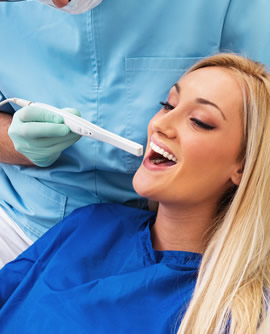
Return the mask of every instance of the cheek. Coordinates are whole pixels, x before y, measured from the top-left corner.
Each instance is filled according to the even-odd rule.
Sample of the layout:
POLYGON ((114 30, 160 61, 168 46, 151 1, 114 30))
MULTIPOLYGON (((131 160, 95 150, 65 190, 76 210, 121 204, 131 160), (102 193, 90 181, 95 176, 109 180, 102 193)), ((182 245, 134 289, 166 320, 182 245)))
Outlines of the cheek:
POLYGON ((206 169, 208 173, 212 170, 228 169, 228 166, 235 162, 239 151, 237 143, 234 145, 230 144, 231 140, 225 141, 213 136, 205 139, 199 138, 196 140, 186 142, 186 146, 183 142, 183 147, 185 147, 183 154, 184 162, 188 164, 189 168, 201 170, 206 169))

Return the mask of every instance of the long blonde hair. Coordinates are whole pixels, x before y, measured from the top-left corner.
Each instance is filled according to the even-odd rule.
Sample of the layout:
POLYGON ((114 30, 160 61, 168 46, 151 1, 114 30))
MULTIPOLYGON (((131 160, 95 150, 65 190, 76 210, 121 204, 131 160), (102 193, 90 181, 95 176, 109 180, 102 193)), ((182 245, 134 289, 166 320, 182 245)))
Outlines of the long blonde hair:
POLYGON ((223 333, 238 334, 254 334, 263 322, 268 308, 267 304, 270 299, 270 160, 270 77, 262 65, 239 56, 231 54, 221 54, 204 59, 191 68, 189 72, 203 67, 216 66, 226 69, 237 79, 242 88, 244 105, 243 118, 244 128, 243 151, 243 172, 240 184, 217 219, 216 228, 210 240, 203 256, 194 293, 188 308, 179 329, 177 334, 219 334, 223 333))

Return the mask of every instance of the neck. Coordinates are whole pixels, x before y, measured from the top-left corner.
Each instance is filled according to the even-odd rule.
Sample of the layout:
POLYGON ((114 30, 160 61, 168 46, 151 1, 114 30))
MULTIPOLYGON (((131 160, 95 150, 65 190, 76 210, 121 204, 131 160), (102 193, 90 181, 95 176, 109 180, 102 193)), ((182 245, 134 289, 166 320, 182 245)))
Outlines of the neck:
POLYGON ((160 203, 157 215, 156 222, 151 231, 151 236, 153 248, 156 250, 170 250, 185 251, 199 253, 203 253, 210 233, 214 215, 214 211, 211 207, 204 205, 193 207, 195 206, 184 207, 186 206, 178 207, 173 207, 160 203))

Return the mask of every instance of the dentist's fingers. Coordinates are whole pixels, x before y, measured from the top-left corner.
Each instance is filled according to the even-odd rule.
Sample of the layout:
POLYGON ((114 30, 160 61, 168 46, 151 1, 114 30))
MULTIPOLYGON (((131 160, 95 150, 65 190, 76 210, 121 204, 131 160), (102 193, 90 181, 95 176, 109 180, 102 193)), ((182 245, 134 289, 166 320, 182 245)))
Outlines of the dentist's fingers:
POLYGON ((25 122, 37 122, 52 123, 56 123, 60 124, 65 122, 64 121, 63 117, 51 111, 47 110, 46 109, 34 106, 28 106, 22 108, 15 113, 16 117, 18 117, 20 121, 25 122))
MULTIPOLYGON (((8 132, 16 150, 22 154, 36 165, 41 167, 45 167, 49 166, 59 158, 63 150, 70 146, 80 139, 80 135, 71 132, 69 127, 65 125, 63 117, 45 109, 33 106, 27 106, 16 111, 12 119, 8 132)), ((65 107, 64 112, 74 114, 72 115, 80 116, 80 112, 75 109, 65 107)))

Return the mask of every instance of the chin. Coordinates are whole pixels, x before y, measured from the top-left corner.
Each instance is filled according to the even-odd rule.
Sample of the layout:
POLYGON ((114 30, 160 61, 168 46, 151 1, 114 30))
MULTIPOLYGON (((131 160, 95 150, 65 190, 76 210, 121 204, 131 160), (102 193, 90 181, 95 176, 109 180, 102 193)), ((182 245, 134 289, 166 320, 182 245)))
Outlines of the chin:
POLYGON ((138 169, 133 178, 132 183, 133 187, 137 194, 138 194, 143 197, 145 197, 142 194, 143 186, 142 188, 142 183, 141 179, 139 175, 140 173, 139 174, 139 169, 138 169))
POLYGON ((140 167, 135 174, 133 178, 133 187, 137 194, 145 198, 157 200, 151 197, 154 196, 155 192, 153 188, 153 182, 150 181, 149 178, 145 177, 144 173, 142 171, 141 173, 140 167))
POLYGON ((148 188, 145 181, 144 183, 141 178, 139 178, 136 180, 135 176, 133 179, 133 186, 137 194, 141 196, 142 197, 155 202, 159 202, 160 198, 161 197, 157 195, 157 193, 154 188, 150 186, 148 188))

